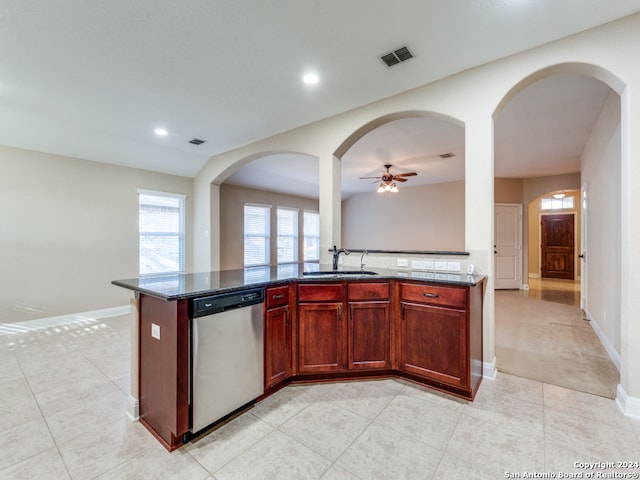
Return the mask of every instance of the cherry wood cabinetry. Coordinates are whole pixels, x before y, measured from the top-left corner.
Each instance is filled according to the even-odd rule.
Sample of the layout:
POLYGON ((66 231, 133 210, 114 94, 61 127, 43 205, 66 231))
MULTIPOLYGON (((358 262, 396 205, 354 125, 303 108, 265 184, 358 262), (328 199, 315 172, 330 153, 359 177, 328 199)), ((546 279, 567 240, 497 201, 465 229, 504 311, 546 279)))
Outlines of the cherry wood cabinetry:
POLYGON ((265 324, 264 328, 265 334, 265 391, 289 379, 292 374, 292 325, 289 301, 289 285, 267 288, 265 298, 265 324))
POLYGON ((352 370, 363 369, 391 369, 390 352, 390 286, 389 282, 381 283, 354 283, 348 284, 348 309, 349 313, 348 322, 348 369, 352 370))
POLYGON ((189 407, 188 403, 189 375, 189 328, 188 305, 186 300, 168 302, 142 293, 139 297, 139 410, 140 420, 169 451, 182 445, 182 435, 189 430, 189 407))
POLYGON ((347 329, 343 318, 344 310, 343 306, 344 288, 341 283, 329 284, 298 284, 298 374, 339 372, 345 369, 346 350, 345 345, 347 329))
POLYGON ((482 339, 481 312, 472 312, 470 306, 473 302, 481 309, 481 292, 473 287, 452 287, 419 283, 400 283, 399 353, 399 370, 425 380, 432 385, 472 399, 482 377, 482 339))

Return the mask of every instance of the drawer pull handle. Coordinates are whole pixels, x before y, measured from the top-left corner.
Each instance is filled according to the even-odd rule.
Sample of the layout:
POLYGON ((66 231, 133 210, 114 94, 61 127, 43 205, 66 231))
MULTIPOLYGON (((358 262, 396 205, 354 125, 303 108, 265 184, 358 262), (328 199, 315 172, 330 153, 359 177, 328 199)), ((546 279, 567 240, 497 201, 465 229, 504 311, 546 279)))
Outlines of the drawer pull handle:
POLYGON ((272 298, 274 300, 276 300, 284 298, 284 294, 280 294, 278 295, 273 295, 272 298))
POLYGON ((438 298, 439 296, 439 294, 435 293, 425 293, 423 294, 425 297, 432 298, 438 298))

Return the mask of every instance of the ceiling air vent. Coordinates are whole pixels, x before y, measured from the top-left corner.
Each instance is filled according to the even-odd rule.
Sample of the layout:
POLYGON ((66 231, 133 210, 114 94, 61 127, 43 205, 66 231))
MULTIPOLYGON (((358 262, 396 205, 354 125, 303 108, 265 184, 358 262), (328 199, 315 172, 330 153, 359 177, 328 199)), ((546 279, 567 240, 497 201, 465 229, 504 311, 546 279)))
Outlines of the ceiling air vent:
POLYGON ((450 152, 448 153, 444 153, 439 155, 441 158, 445 159, 450 158, 455 156, 455 154, 450 152))
POLYGON ((404 46, 394 51, 386 54, 385 54, 380 57, 383 62, 389 67, 393 66, 410 59, 413 58, 413 55, 406 46, 404 46))
POLYGON ((203 140, 197 138, 194 138, 188 142, 195 145, 200 145, 206 142, 207 141, 203 140))

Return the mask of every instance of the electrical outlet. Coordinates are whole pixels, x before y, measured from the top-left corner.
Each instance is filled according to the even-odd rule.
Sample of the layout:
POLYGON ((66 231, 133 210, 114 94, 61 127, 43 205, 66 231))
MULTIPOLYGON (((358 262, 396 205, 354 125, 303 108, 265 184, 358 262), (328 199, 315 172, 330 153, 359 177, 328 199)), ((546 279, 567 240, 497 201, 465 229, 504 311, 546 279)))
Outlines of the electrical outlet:
POLYGON ((449 271, 456 272, 460 272, 461 267, 460 262, 448 262, 447 265, 447 270, 449 271))
POLYGON ((407 267, 409 266, 408 259, 400 258, 398 258, 397 261, 397 266, 400 267, 407 267))
POLYGON ((151 326, 151 336, 156 339, 160 340, 160 326, 156 324, 152 323, 151 326))
POLYGON ((426 263, 425 261, 417 260, 412 260, 412 264, 411 265, 412 269, 422 269, 422 270, 426 269, 426 263))
POLYGON ((447 262, 440 261, 436 261, 435 264, 435 270, 438 271, 446 271, 447 269, 447 262))

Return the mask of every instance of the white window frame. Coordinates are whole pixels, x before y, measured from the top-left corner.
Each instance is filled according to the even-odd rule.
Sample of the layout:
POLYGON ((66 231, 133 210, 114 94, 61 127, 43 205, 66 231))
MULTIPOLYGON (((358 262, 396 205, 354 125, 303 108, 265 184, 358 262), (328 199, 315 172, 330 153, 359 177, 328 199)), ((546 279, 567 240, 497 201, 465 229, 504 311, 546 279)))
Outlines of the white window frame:
POLYGON ((303 246, 304 244, 303 261, 306 262, 319 262, 320 258, 320 216, 318 211, 310 210, 303 210, 303 223, 302 227, 303 233, 303 246), (317 236, 314 232, 313 236, 307 233, 304 228, 305 226, 304 216, 307 214, 312 214, 317 215, 318 221, 318 229, 317 236), (316 239, 316 254, 312 257, 307 257, 307 239, 316 239))
POLYGON ((276 211, 277 239, 276 237, 277 260, 278 265, 290 263, 297 263, 299 258, 298 246, 299 236, 299 209, 290 207, 277 207, 276 211), (291 213, 294 223, 292 226, 292 234, 285 234, 280 231, 280 212, 286 212, 291 213), (281 259, 281 252, 284 248, 281 242, 285 239, 292 239, 292 246, 293 250, 291 258, 281 259))
POLYGON ((272 205, 252 203, 245 203, 243 210, 243 257, 244 267, 267 266, 270 264, 270 247, 271 237, 270 233, 271 213, 272 205), (265 231, 260 234, 252 234, 248 235, 246 229, 246 211, 247 207, 251 207, 262 208, 268 210, 268 213, 265 224, 265 231), (247 263, 246 255, 247 241, 248 237, 260 237, 264 238, 265 250, 263 259, 265 263, 247 263))
POLYGON ((137 189, 138 199, 138 217, 139 221, 138 230, 138 272, 141 277, 152 276, 180 274, 185 273, 186 269, 186 254, 185 250, 186 244, 185 238, 186 213, 186 195, 173 193, 141 189, 137 189), (170 198, 179 200, 179 211, 178 232, 149 231, 142 231, 140 227, 141 203, 141 195, 162 198, 170 198), (179 268, 175 269, 167 269, 159 268, 152 271, 147 270, 143 271, 143 262, 144 258, 142 236, 160 237, 174 236, 178 235, 178 259, 173 259, 179 268))

